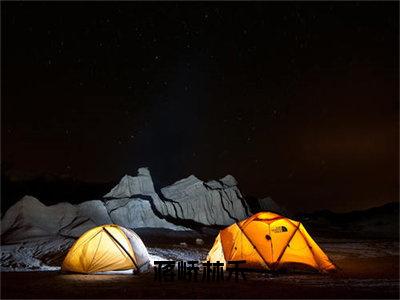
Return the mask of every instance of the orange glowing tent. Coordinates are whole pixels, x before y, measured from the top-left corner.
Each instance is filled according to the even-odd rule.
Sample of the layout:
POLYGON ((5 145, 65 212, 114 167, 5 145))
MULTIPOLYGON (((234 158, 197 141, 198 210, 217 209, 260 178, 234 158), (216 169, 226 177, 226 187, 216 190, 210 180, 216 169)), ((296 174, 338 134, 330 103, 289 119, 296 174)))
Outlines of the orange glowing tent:
POLYGON ((146 248, 139 236, 131 230, 114 224, 97 226, 89 230, 80 237, 72 246, 64 260, 62 266, 62 271, 82 273, 93 273, 100 272, 132 269, 137 272, 145 270, 149 263, 149 256, 146 248))
POLYGON ((250 268, 259 269, 274 270, 298 268, 304 269, 311 268, 324 272, 335 270, 335 266, 307 232, 301 223, 271 212, 260 212, 240 222, 234 224, 220 231, 211 250, 206 258, 213 262, 217 261, 224 262, 225 267, 228 260, 246 260, 245 264, 240 266, 250 268))

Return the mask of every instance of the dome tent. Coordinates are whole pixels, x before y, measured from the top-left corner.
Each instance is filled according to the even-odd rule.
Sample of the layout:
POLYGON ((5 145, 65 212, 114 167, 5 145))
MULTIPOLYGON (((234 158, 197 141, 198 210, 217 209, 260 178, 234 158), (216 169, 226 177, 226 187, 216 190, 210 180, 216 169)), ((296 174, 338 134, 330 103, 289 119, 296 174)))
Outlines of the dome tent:
POLYGON ((143 271, 147 269, 149 265, 149 256, 146 248, 139 236, 131 230, 114 224, 109 224, 96 227, 89 230, 82 235, 72 246, 64 259, 61 270, 66 272, 89 273, 123 270, 127 270, 132 269, 137 272, 143 271))
POLYGON ((307 232, 303 225, 299 222, 287 218, 271 212, 260 212, 240 222, 234 224, 220 231, 211 250, 207 256, 207 260, 224 262, 226 267, 226 261, 233 260, 246 260, 245 264, 240 266, 256 269, 275 270, 294 268, 312 268, 324 272, 335 270, 335 266, 307 232))

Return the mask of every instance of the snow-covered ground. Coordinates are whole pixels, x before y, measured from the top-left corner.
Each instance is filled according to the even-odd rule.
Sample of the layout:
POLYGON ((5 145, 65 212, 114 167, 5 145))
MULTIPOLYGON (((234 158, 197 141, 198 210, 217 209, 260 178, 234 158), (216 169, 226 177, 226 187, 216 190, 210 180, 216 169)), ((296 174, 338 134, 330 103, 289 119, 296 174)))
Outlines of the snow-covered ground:
MULTIPOLYGON (((45 252, 49 245, 42 245, 34 243, 36 244, 27 244, 7 245, 1 246, 1 272, 13 272, 36 271, 56 271, 60 270, 60 266, 62 259, 58 259, 58 265, 50 265, 45 262, 52 261, 51 257, 52 255, 56 256, 58 254, 48 253, 45 252)), ((199 248, 183 247, 179 245, 173 245, 169 248, 148 247, 148 250, 152 266, 155 260, 204 260, 209 249, 203 248, 199 248)), ((60 249, 64 251, 68 248, 67 245, 63 245, 60 249)), ((119 271, 116 273, 120 274, 125 272, 130 273, 132 271, 119 271)))
POLYGON ((1 264, 0 268, 1 272, 11 272, 40 271, 56 271, 61 268, 57 266, 49 266, 45 264, 40 260, 34 257, 34 254, 32 253, 32 249, 27 248, 19 249, 12 249, 2 246, 1 251, 1 264), (7 248, 9 249, 3 249, 7 248))
POLYGON ((150 254, 150 259, 152 263, 156 260, 171 260, 178 261, 201 260, 205 260, 209 249, 203 248, 184 247, 175 245, 170 248, 158 248, 156 247, 152 248, 148 248, 149 256, 150 254))
MULTIPOLYGON (((57 244, 57 248, 60 253, 48 253, 47 249, 54 249, 54 244, 42 243, 23 244, 5 245, 1 246, 1 272, 16 271, 56 271, 60 269, 63 256, 60 252, 65 253, 71 244, 71 241, 65 240, 52 242, 57 244)), ((331 239, 329 240, 322 240, 319 244, 335 262, 347 258, 373 258, 399 255, 399 243, 395 241, 363 240, 343 240, 331 239)), ((152 265, 155 260, 173 260, 177 261, 181 260, 185 261, 192 260, 205 260, 209 249, 205 247, 201 247, 174 245, 167 247, 147 247, 152 265)))

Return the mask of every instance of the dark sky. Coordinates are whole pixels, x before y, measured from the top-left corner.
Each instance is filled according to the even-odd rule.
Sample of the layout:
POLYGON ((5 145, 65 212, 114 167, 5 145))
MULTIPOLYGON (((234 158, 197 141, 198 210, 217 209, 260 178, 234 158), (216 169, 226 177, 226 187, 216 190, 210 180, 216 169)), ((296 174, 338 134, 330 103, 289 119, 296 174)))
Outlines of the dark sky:
POLYGON ((268 196, 294 210, 327 208, 338 211, 364 208, 398 200, 398 81, 399 3, 347 2, 325 3, 206 3, 63 3, 2 3, 2 158, 16 178, 52 173, 92 182, 116 181, 126 173, 134 175, 139 166, 148 166, 161 185, 167 185, 192 173, 204 180, 218 178, 230 173, 237 178, 243 193, 260 197, 268 196))

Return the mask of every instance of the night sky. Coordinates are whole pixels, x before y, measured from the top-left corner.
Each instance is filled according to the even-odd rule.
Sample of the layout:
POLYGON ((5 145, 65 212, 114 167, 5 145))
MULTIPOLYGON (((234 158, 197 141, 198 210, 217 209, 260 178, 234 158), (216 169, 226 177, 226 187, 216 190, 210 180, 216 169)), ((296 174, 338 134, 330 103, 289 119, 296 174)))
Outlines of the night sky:
POLYGON ((398 200, 398 82, 399 2, 386 3, 312 2, 307 4, 262 2, 244 3, 140 3, 136 2, 98 3, 2 3, 2 164, 9 166, 8 175, 17 180, 49 173, 90 182, 118 181, 125 173, 135 175, 137 167, 148 166, 160 185, 166 185, 192 174, 204 180, 219 178, 229 173, 236 177, 244 194, 259 197, 270 196, 277 202, 293 210, 311 210, 328 208, 337 211, 360 209, 398 200))

